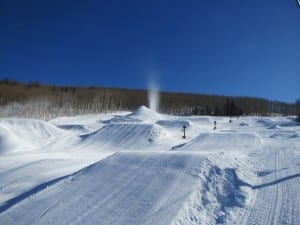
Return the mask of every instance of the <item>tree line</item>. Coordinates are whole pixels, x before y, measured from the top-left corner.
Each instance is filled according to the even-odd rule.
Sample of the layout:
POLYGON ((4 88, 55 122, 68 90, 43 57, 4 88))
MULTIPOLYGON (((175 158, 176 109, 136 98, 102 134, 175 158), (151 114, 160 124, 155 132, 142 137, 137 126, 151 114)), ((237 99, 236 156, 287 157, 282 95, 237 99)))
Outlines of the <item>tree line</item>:
MULTIPOLYGON (((7 78, 0 81, 0 117, 20 117, 35 118, 47 120, 60 116, 70 116, 89 113, 104 113, 122 111, 131 111, 142 105, 148 105, 147 90, 139 90, 115 88, 91 87, 79 87, 48 85, 43 85, 38 82, 24 83, 17 82, 7 78)), ((206 95, 182 93, 160 92, 159 112, 176 115, 209 115, 224 116, 257 115, 265 116, 274 115, 300 115, 299 104, 300 106, 300 99, 294 104, 276 101, 271 101, 263 98, 243 97, 234 97, 214 95, 206 95)))

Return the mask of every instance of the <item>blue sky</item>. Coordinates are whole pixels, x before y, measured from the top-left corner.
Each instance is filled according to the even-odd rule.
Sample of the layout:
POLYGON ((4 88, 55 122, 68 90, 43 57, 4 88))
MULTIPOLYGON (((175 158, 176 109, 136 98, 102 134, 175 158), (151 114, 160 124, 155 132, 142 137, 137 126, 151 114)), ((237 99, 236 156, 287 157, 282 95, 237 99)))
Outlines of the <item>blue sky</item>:
POLYGON ((146 89, 150 78, 154 76, 161 90, 221 95, 262 97, 267 99, 293 102, 300 97, 300 8, 295 0, 253 0, 249 1, 233 0, 222 1, 198 0, 181 1, 175 0, 117 0, 87 0, 83 1, 59 0, 44 1, 34 0, 0 0, 0 78, 8 77, 21 81, 37 81, 48 84, 86 86, 102 86, 146 89))

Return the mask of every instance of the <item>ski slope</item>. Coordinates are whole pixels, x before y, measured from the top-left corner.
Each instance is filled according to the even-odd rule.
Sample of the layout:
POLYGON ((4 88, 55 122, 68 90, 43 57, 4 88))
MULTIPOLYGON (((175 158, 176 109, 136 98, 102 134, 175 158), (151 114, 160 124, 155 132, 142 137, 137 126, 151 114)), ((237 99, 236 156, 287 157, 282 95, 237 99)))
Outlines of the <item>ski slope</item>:
POLYGON ((185 117, 162 115, 143 106, 132 112, 127 112, 105 115, 88 115, 73 117, 61 117, 48 122, 36 120, 8 118, 0 119, 0 224, 10 225, 33 224, 37 225, 52 224, 125 225, 140 224, 175 225, 208 224, 300 224, 300 127, 292 118, 282 117, 247 117, 233 118, 233 122, 229 123, 226 117, 197 116, 185 117), (187 126, 186 139, 182 138, 182 125, 187 126), (213 120, 217 120, 217 129, 213 130, 213 120))

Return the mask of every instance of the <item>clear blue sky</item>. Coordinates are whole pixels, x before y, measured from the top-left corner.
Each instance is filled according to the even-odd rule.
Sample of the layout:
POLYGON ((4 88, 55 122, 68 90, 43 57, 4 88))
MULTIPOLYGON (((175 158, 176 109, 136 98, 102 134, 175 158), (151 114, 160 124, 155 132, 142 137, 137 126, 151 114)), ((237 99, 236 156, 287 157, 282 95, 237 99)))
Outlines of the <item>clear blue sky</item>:
POLYGON ((233 0, 191 0, 187 1, 181 0, 83 0, 44 0, 0 0, 0 78, 8 77, 21 81, 37 81, 48 84, 65 85, 103 86, 146 89, 149 77, 155 76, 161 90, 223 95, 263 97, 272 100, 293 102, 300 97, 300 8, 297 4, 297 0, 253 0, 249 1, 233 0))

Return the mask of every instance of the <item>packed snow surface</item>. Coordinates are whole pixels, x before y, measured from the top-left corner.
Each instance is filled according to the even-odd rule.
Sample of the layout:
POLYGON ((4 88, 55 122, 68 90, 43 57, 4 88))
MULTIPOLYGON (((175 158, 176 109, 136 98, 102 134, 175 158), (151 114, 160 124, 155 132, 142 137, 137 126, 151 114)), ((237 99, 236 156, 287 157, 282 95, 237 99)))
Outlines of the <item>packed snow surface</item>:
POLYGON ((128 117, 134 118, 146 121, 151 121, 158 120, 164 118, 160 114, 150 109, 145 106, 140 106, 142 107, 137 108, 134 112, 128 115, 128 117))
POLYGON ((196 116, 184 117, 162 115, 143 106, 133 112, 99 115, 88 115, 73 117, 61 117, 48 122, 36 120, 8 118, 0 119, 0 225, 55 224, 119 225, 150 224, 163 225, 222 224, 300 224, 300 127, 292 118, 282 117, 248 117, 232 118, 232 123, 225 117, 196 116), (185 140, 183 137, 183 126, 187 127, 185 140), (213 122, 217 120, 217 130, 213 129, 213 122))

